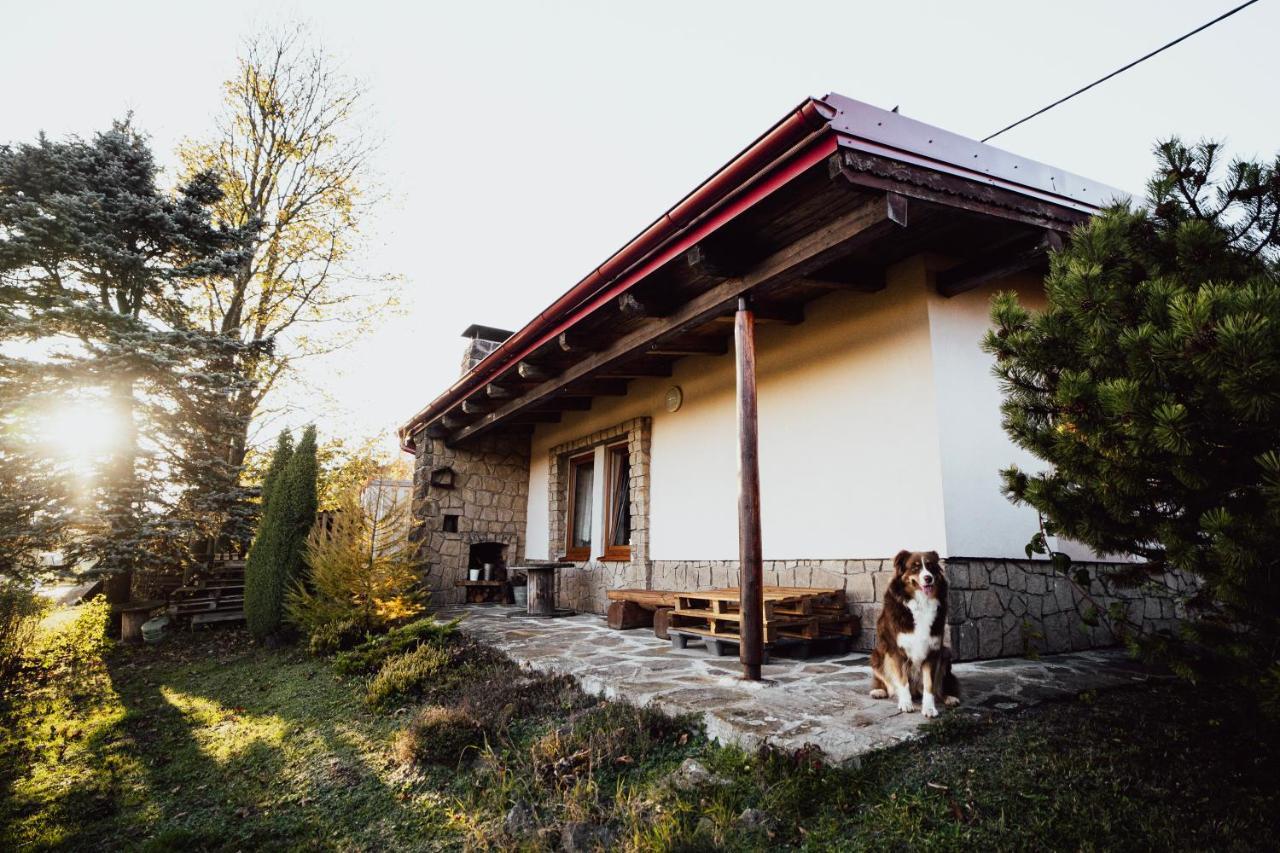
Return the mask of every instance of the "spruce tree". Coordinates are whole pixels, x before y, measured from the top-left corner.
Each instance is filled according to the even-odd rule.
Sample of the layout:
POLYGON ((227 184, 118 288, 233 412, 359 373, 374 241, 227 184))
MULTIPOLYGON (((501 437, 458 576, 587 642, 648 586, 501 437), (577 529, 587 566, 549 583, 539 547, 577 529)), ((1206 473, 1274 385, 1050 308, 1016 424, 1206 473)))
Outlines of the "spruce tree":
MULTIPOLYGON (((1149 184, 1147 206, 1116 205, 1075 230, 1068 247, 1052 256, 1044 311, 1029 311, 1011 294, 999 294, 992 304, 994 327, 984 340, 1004 389, 1004 427, 1015 442, 1049 464, 1040 474, 1011 468, 1003 472, 1006 495, 1041 512, 1047 534, 1061 534, 1103 552, 1136 555, 1144 562, 1111 574, 1116 582, 1138 584, 1173 568, 1198 578, 1198 591, 1185 601, 1190 617, 1181 636, 1136 638, 1152 651, 1178 651, 1184 675, 1210 671, 1280 688, 1280 446, 1280 160, 1270 164, 1236 160, 1221 169, 1219 146, 1210 142, 1188 147, 1175 140, 1158 145, 1159 170, 1149 184)), ((1072 566, 1063 554, 1053 554, 1056 564, 1083 585, 1095 567, 1072 566)), ((1120 629, 1136 629, 1132 615, 1119 608, 1101 616, 1120 629)), ((1028 549, 1045 553, 1046 538, 1037 533, 1028 549)))
MULTIPOLYGON (((0 538, 20 541, 38 523, 74 517, 78 533, 67 543, 68 560, 92 562, 95 572, 123 574, 138 568, 171 568, 196 531, 218 524, 206 513, 239 500, 234 483, 201 463, 190 439, 202 427, 224 430, 222 402, 243 380, 217 367, 245 347, 238 339, 201 332, 191 321, 188 301, 200 282, 227 275, 243 262, 246 233, 213 225, 210 211, 222 195, 216 175, 199 171, 173 193, 158 187, 158 169, 144 137, 126 120, 89 140, 52 141, 42 136, 33 144, 0 145, 0 345, 12 342, 35 346, 0 347, 0 407, 6 412, 0 454, 6 461, 29 457, 42 429, 40 412, 74 399, 83 406, 86 432, 115 423, 115 439, 90 480, 89 494, 26 518, 21 503, 0 515, 19 519, 14 528, 0 529, 0 538)), ((33 480, 60 467, 56 458, 35 467, 33 480)), ((62 491, 51 481, 37 491, 52 496, 62 491)))
POLYGON ((284 503, 278 498, 290 460, 294 454, 293 440, 288 430, 282 430, 261 487, 261 507, 257 532, 246 560, 244 605, 247 625, 255 636, 263 638, 275 631, 279 623, 279 613, 276 601, 281 583, 278 576, 283 565, 287 523, 284 503))

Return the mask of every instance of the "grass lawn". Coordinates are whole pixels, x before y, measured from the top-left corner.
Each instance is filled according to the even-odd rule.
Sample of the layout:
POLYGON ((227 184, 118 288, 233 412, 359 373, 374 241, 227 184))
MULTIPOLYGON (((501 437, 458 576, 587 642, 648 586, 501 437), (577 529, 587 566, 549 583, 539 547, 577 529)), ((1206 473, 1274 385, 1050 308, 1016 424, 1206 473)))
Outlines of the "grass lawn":
POLYGON ((1280 803, 1275 737, 1233 716, 1228 701, 1177 684, 1110 692, 1011 716, 945 715, 924 740, 871 756, 857 769, 830 769, 815 755, 748 754, 710 744, 686 722, 591 699, 562 679, 529 676, 495 653, 457 639, 420 700, 375 712, 364 702, 364 678, 338 678, 331 664, 296 649, 255 648, 240 631, 212 631, 173 639, 159 648, 124 649, 9 686, 0 753, 0 849, 416 849, 601 845, 638 849, 1274 849, 1280 803), (669 782, 671 773, 692 757, 713 777, 680 789, 669 782))

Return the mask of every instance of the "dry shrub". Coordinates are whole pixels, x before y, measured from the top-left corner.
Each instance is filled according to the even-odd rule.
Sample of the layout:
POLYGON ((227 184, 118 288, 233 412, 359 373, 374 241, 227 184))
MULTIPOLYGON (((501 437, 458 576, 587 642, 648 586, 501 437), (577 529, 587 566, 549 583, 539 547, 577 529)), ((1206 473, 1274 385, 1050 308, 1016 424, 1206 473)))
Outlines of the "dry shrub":
POLYGON ((688 729, 679 721, 665 717, 655 712, 622 704, 601 703, 571 716, 567 724, 544 735, 532 747, 530 755, 535 777, 550 787, 563 790, 574 786, 581 779, 601 771, 621 771, 647 761, 661 750, 675 746, 688 729))
POLYGON ((462 708, 433 705, 421 709, 407 727, 398 734, 394 747, 395 756, 400 762, 457 766, 469 751, 483 744, 485 735, 483 725, 468 711, 462 708))

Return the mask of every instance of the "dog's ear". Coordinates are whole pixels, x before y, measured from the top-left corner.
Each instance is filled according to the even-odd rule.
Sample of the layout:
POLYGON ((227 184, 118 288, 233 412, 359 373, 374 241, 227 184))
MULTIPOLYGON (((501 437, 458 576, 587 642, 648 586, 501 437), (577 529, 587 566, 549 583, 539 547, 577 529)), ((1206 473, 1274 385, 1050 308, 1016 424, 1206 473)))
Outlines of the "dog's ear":
POLYGON ((937 551, 928 551, 923 554, 925 564, 931 567, 936 566, 938 571, 941 571, 943 567, 939 555, 937 551))
POLYGON ((903 549, 896 554, 893 560, 896 574, 901 574, 905 571, 911 552, 903 549))

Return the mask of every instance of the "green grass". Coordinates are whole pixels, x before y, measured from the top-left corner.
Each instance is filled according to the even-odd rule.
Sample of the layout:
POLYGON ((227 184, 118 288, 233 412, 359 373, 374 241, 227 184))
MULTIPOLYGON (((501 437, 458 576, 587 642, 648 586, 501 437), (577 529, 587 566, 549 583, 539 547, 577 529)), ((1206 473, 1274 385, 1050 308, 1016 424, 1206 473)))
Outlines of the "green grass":
POLYGON ((378 712, 364 703, 366 677, 340 678, 329 663, 296 650, 261 650, 235 630, 181 637, 160 648, 115 649, 102 660, 33 675, 8 691, 0 753, 0 849, 333 849, 548 848, 585 827, 617 848, 655 850, 746 849, 1269 849, 1278 830, 1277 747, 1272 731, 1237 715, 1226 698, 1171 684, 1092 695, 1013 716, 946 715, 925 740, 867 757, 857 769, 826 768, 819 755, 750 754, 709 744, 690 723, 584 696, 569 680, 524 674, 502 656, 459 637, 449 640, 451 668, 415 702, 378 712), (681 792, 666 783, 671 771, 692 756, 721 777, 722 784, 681 792), (516 803, 524 809, 530 830, 517 838, 505 834, 504 817, 516 803), (764 811, 768 825, 750 829, 738 817, 748 808, 764 811))

